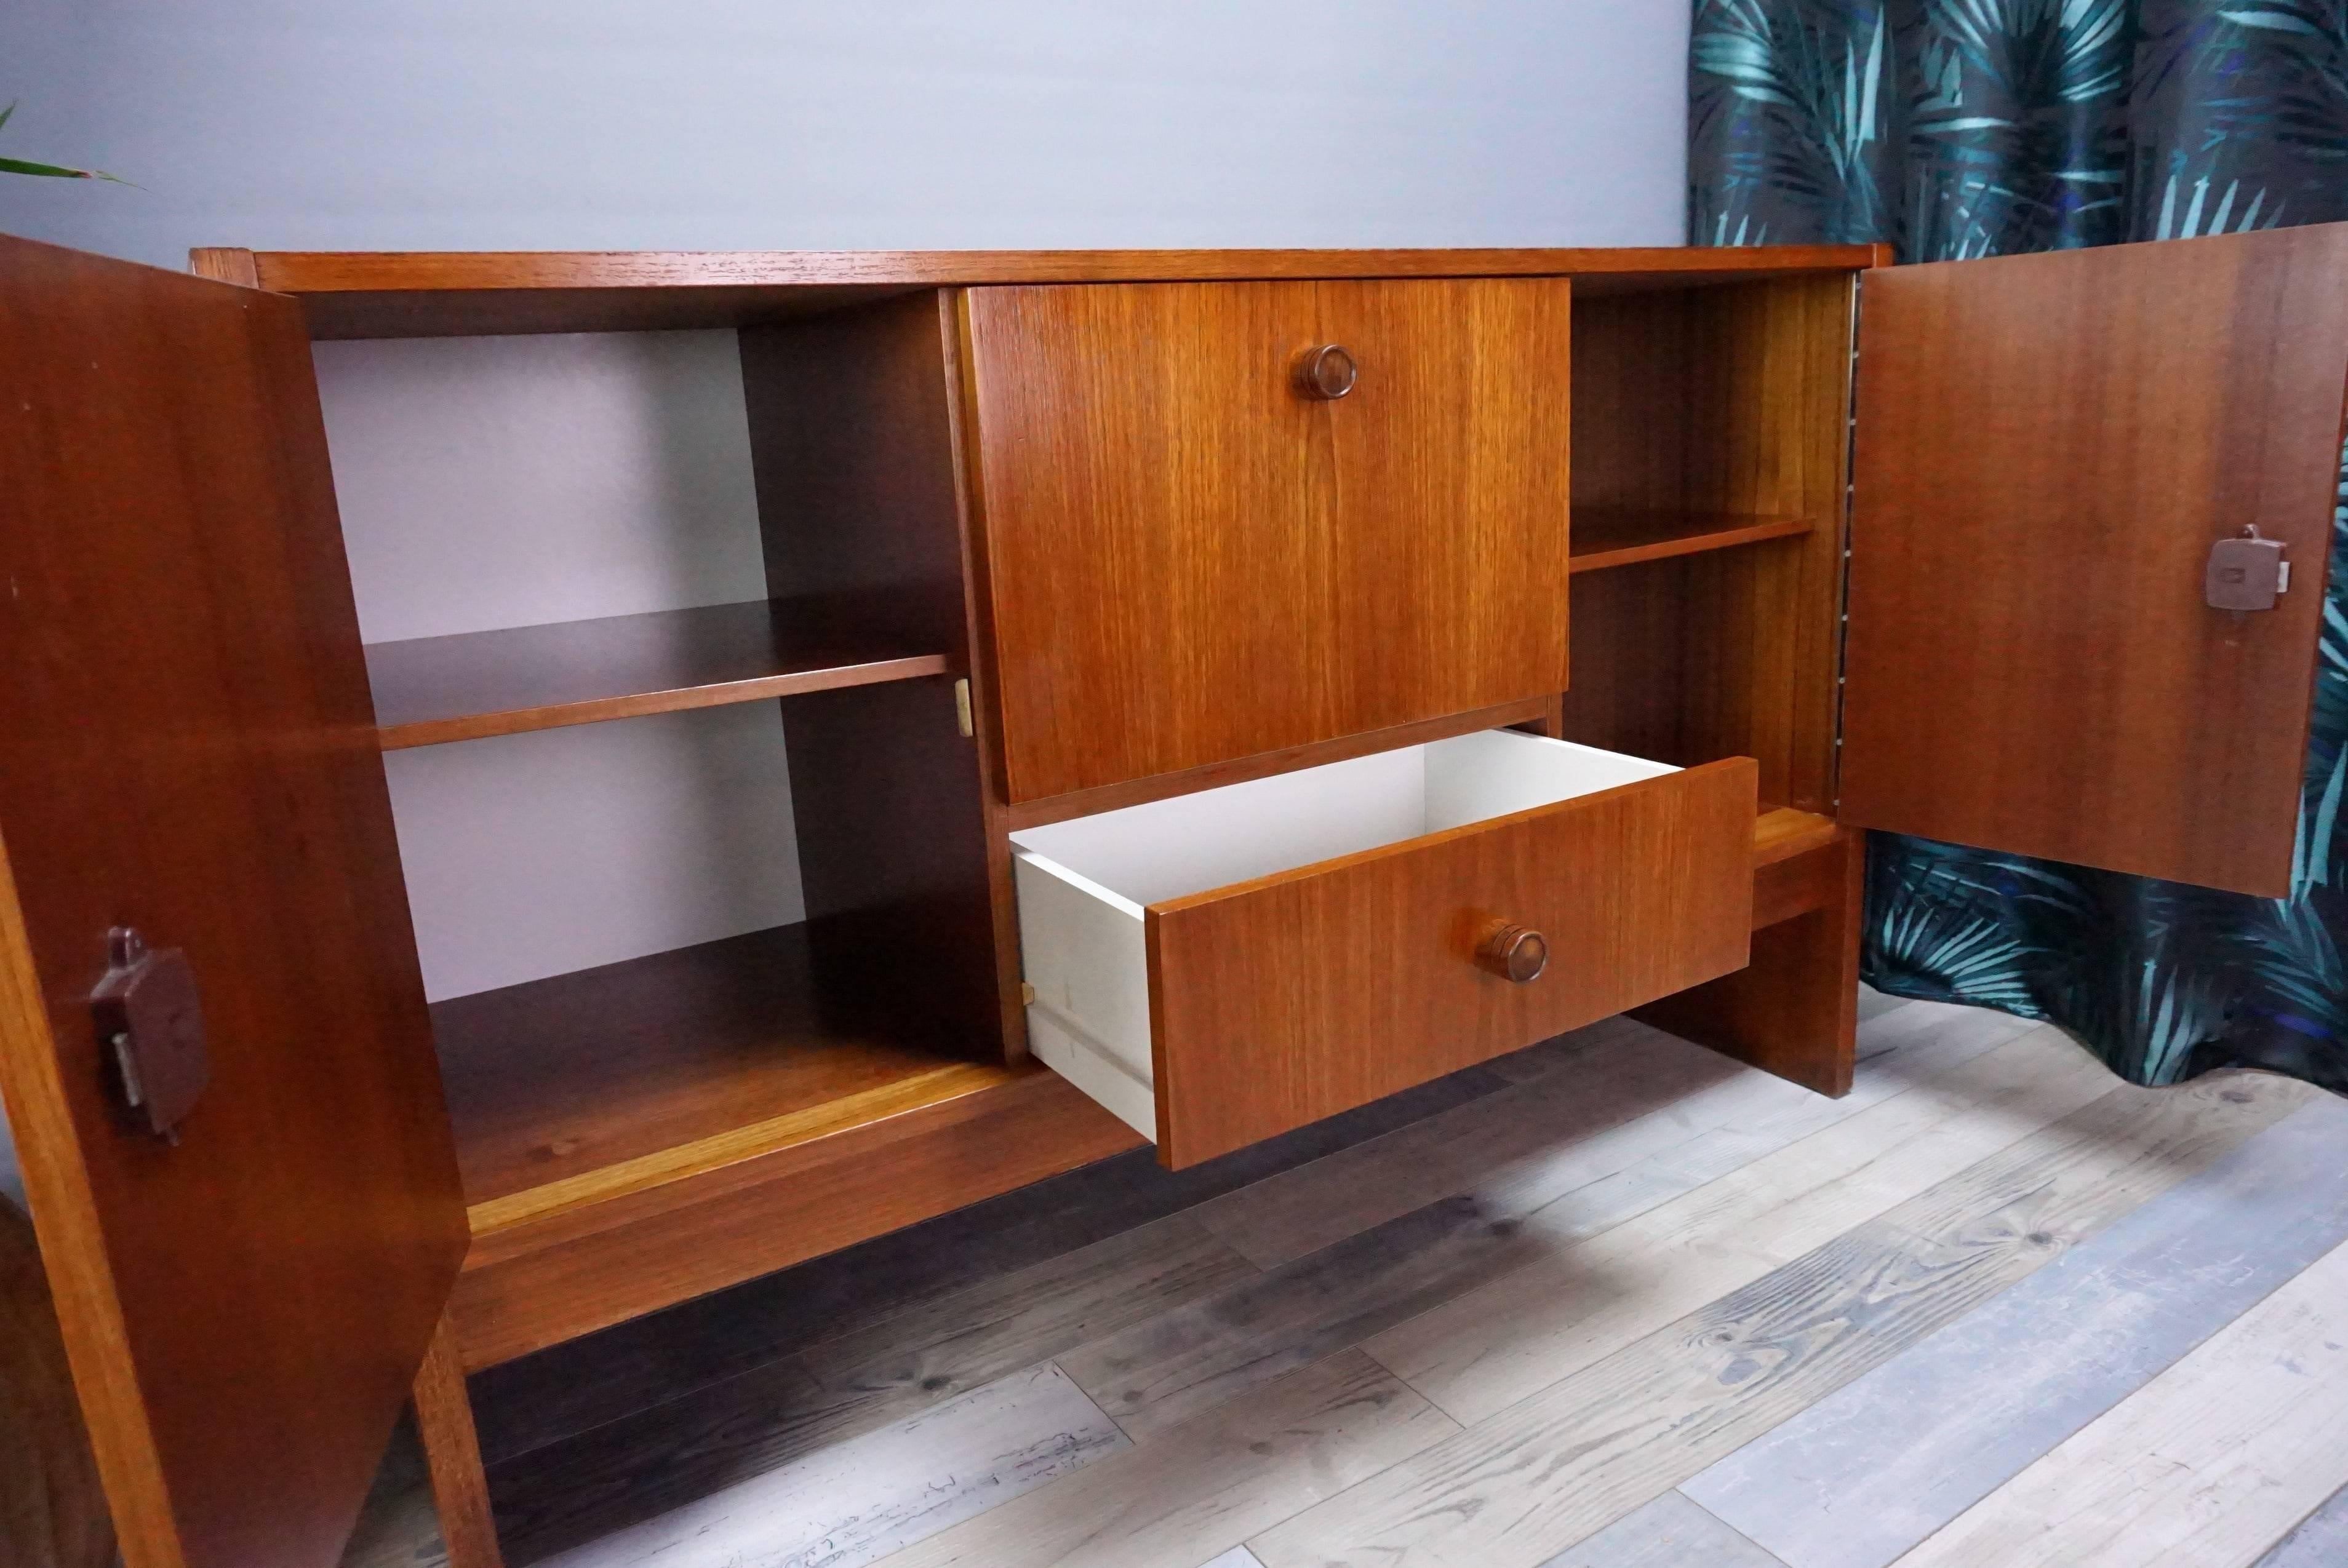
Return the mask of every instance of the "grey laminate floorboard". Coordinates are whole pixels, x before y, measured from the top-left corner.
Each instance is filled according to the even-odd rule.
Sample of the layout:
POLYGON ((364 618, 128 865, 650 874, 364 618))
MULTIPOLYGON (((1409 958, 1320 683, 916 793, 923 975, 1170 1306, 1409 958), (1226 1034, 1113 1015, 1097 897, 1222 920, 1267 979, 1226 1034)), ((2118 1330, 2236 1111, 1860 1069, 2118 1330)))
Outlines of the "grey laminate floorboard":
MULTIPOLYGON (((2348 1173, 2321 1167, 2348 1139, 2348 1102, 2317 1102, 2306 1087, 2253 1075, 2160 1092, 2122 1089, 2085 1051, 2023 1019, 1862 992, 1858 1090, 1830 1102, 1617 1019, 1190 1173, 1128 1155, 477 1379, 511 1568, 561 1551, 565 1568, 879 1567, 1115 1568, 1881 1568, 1880 1539, 1839 1529, 1859 1505, 1912 1532, 1993 1488, 1914 1548, 1937 1564, 2004 1568, 1972 1553, 1981 1529, 2034 1531, 2088 1482, 2130 1533, 2085 1553, 2098 1568, 2200 1568, 2157 1545, 2188 1527, 2234 1567, 2348 1568, 2348 1494, 2315 1506, 2348 1471, 2347 1405, 2312 1411, 2242 1345, 2182 1380, 2219 1340, 2175 1352, 2215 1320, 2274 1317, 2274 1276, 2348 1222, 2348 1173), (1781 1557, 1675 1488, 1685 1482, 1785 1548, 1781 1557), (2192 1476, 2160 1471, 2166 1443, 2200 1455, 2192 1476), (2141 1471, 2137 1495, 2106 1483, 2141 1471)), ((397 1445, 345 1568, 443 1568, 412 1437, 397 1445)), ((2312 1365, 2328 1349, 2289 1324, 2282 1348, 2312 1365)))
POLYGON ((858 1568, 1129 1445, 1121 1434, 1055 1367, 1046 1366, 1005 1378, 892 1427, 839 1442, 653 1519, 545 1560, 554 1568, 858 1568))
POLYGON ((885 1568, 1186 1568, 1460 1430, 1359 1350, 1349 1350, 1231 1402, 1198 1419, 967 1520, 887 1559, 885 1568))
POLYGON ((411 1423, 404 1418, 394 1436, 342 1560, 341 1568, 446 1568, 447 1559, 419 1440, 411 1423))
POLYGON ((1443 1199, 1468 1192, 1504 1195, 1509 1212, 1525 1212, 1666 1150, 1678 1149, 1715 1176, 1777 1143, 1772 1129, 1779 1123, 1811 1132, 2026 1032, 2034 1026, 1994 1012, 1918 1003, 1859 1030, 1860 1066, 1851 1095, 1834 1102, 1625 1019, 1581 1032, 1570 1073, 1553 1071, 1279 1174, 1200 1206, 1193 1216, 1243 1255, 1265 1267, 1292 1260, 1443 1199), (1737 1140, 1749 1127, 1759 1135, 1748 1153, 1737 1140))
POLYGON ((1787 1568, 1780 1561, 1677 1491, 1669 1491, 1542 1564, 1540 1568, 1787 1568))
POLYGON ((1137 1439, 1622 1224, 1985 1053, 2010 1037, 2005 1022, 1957 1018, 1932 1040, 1868 1061, 1850 1096, 1830 1101, 1751 1069, 1735 1069, 1672 1037, 1633 1030, 1587 1055, 1588 1072, 1532 1081, 1249 1190, 1265 1194, 1252 1210, 1199 1216, 1225 1237, 1269 1253, 1291 1251, 1335 1215, 1369 1216, 1463 1179, 1478 1184, 1257 1275, 1210 1291, 1065 1354, 1061 1366, 1137 1439))
POLYGON ((1907 1004, 1907 999, 1892 996, 1877 990, 1872 987, 1862 984, 1859 989, 1858 1009, 1859 1019, 1864 1021, 1907 1004))
POLYGON ((2058 1253, 2219 1158, 2315 1092, 2287 1081, 2234 1075, 2167 1092, 2121 1088, 1807 1255, 1561 1380, 1539 1389, 1453 1437, 1246 1542, 1270 1568, 1378 1563, 1379 1568, 1536 1568, 2053 1260, 2058 1253))
POLYGON ((1457 1419, 1473 1424, 1753 1282, 2024 1140, 2112 1091, 2110 1073, 2053 1030, 2035 1030, 1596 1235, 1561 1249, 1365 1341, 1364 1348, 1457 1419))
POLYGON ((514 1553, 527 1560, 675 1508, 751 1473, 804 1458, 1025 1368, 1257 1271, 1185 1215, 1176 1214, 894 1313, 874 1313, 869 1325, 639 1414, 489 1467, 502 1532, 514 1553))
POLYGON ((1796 1568, 1881 1568, 2008 1480, 2348 1238, 2348 1102, 2322 1097, 1988 1303, 1683 1484, 1687 1494, 1796 1568))
POLYGON ((2340 1568, 2348 1563, 2348 1488, 2342 1489, 2259 1561, 2255 1568, 2340 1568))
POLYGON ((1903 1568, 2249 1568, 2348 1481, 2348 1245, 2311 1266, 1898 1560, 1903 1568))
MULTIPOLYGON (((493 1465, 751 1372, 807 1344, 862 1328, 873 1319, 1049 1261, 1495 1091, 1511 1081, 1479 1067, 1456 1073, 1180 1172, 1167 1172, 1148 1147, 1075 1170, 792 1267, 477 1374, 473 1379, 484 1454, 493 1465)), ((1571 1054, 1560 1047, 1541 1057, 1550 1066, 1571 1054)))

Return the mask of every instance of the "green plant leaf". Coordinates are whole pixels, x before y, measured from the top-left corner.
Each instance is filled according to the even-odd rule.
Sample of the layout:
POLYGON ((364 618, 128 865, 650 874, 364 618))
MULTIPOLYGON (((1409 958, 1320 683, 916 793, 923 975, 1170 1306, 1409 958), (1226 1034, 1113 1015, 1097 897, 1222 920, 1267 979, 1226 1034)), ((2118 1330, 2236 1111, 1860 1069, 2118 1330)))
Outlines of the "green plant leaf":
POLYGON ((0 172, 45 177, 80 179, 98 178, 94 171, 0 157, 0 172))

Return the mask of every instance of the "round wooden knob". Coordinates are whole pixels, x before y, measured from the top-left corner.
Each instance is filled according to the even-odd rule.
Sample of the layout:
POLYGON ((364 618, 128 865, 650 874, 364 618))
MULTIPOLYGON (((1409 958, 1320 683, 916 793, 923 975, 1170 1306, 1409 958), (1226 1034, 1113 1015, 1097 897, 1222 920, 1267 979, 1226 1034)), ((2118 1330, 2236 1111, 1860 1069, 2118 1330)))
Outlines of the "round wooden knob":
POLYGON ((1530 982, 1544 973, 1550 953, 1545 938, 1538 931, 1512 923, 1502 923, 1494 927, 1477 946, 1477 959, 1480 967, 1518 985, 1530 982))
POLYGON ((1358 374, 1356 363, 1344 347, 1328 343, 1307 350, 1297 360, 1293 373, 1297 390, 1304 396, 1323 400, 1335 400, 1347 395, 1354 386, 1358 374))

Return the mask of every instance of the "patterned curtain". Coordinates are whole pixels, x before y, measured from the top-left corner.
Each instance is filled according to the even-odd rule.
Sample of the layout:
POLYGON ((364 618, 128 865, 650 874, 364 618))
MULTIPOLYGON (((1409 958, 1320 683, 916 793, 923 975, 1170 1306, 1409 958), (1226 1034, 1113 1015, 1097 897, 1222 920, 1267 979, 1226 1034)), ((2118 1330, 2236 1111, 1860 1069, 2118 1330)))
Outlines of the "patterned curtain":
MULTIPOLYGON (((1938 260, 2237 231, 2348 218, 2348 0, 1696 0, 1691 67, 1690 223, 1696 244, 1890 241, 1902 261, 1938 260)), ((1873 985, 1900 995, 1983 1005, 2065 1025, 2135 1082, 2167 1084, 2230 1062, 2265 1066, 2348 1091, 2348 455, 2346 451, 2291 897, 2271 901, 1883 834, 1870 839, 1863 966, 1873 985)))

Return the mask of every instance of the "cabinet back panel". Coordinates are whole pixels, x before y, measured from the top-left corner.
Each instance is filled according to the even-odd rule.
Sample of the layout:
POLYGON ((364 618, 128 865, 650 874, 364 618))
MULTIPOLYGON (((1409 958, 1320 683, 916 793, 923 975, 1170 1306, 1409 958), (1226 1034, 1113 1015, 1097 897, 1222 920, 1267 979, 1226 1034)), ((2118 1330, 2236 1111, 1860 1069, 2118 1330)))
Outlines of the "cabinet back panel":
MULTIPOLYGON (((317 343, 314 350, 362 632, 377 642, 766 598, 767 589, 738 350, 731 331, 317 343)), ((386 758, 428 996, 436 1001, 798 920, 801 907, 784 734, 769 703, 746 709, 642 719, 394 753, 386 758)))
POLYGON ((730 331, 328 343, 313 347, 363 636, 376 642, 758 599, 766 594, 736 338, 730 331))
POLYGON ((438 1001, 792 922, 803 917, 784 734, 774 702, 759 702, 393 752, 384 755, 427 997, 438 1001))
POLYGON ((1575 299, 1573 326, 1572 487, 1576 509, 1807 518, 1811 530, 1793 538, 1579 575, 1572 585, 1572 684, 1564 704, 1566 737, 1689 765, 1736 754, 1758 759, 1763 804, 1830 808, 1849 426, 1851 277, 1816 275, 1675 291, 1575 299))

